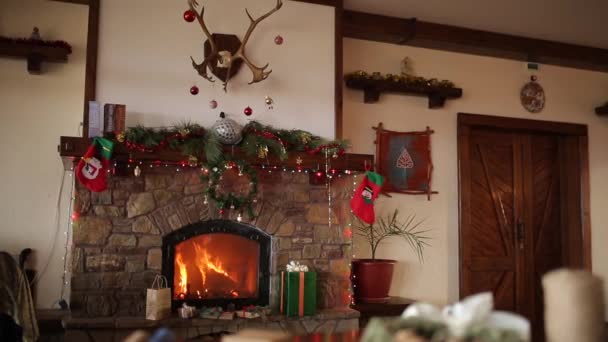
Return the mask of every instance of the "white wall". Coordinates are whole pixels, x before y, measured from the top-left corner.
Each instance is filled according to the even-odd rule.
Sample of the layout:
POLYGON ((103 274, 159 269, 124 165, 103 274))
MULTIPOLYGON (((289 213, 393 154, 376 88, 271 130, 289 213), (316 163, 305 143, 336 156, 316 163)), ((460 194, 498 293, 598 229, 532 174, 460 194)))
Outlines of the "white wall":
POLYGON ((83 105, 87 15, 88 11, 85 6, 40 0, 1 0, 0 5, 0 35, 10 37, 29 37, 33 27, 38 26, 44 39, 66 41, 72 45, 73 51, 67 64, 44 63, 42 75, 28 75, 25 60, 0 57, 0 153, 3 165, 0 169, 0 249, 15 254, 28 247, 37 251, 37 270, 44 272, 37 285, 39 307, 49 307, 60 297, 64 247, 68 213, 69 195, 72 179, 66 174, 63 201, 64 205, 59 209, 60 219, 59 227, 55 222, 56 206, 61 178, 65 175, 57 150, 60 135, 74 136, 78 135, 83 105))
MULTIPOLYGON (((255 112, 250 118, 281 128, 300 128, 328 138, 334 135, 334 9, 330 7, 287 1, 280 10, 258 25, 247 45, 247 54, 252 62, 258 65, 269 63, 273 72, 267 80, 253 85, 246 85, 252 78, 250 70, 244 65, 236 76, 230 80, 228 94, 223 93, 220 80, 212 84, 200 77, 192 67, 189 55, 199 62, 203 59, 203 43, 206 39, 197 22, 187 23, 181 17, 187 7, 187 0, 106 0, 101 2, 101 14, 98 71, 98 100, 103 103, 123 103, 127 105, 127 125, 166 126, 186 120, 209 126, 217 119, 220 111, 224 111, 241 123, 245 123, 247 119, 242 110, 249 105, 255 112), (274 110, 268 110, 264 102, 265 95, 275 99, 274 110), (190 96, 189 89, 194 83, 200 88, 198 96, 190 96), (220 104, 216 110, 211 110, 207 105, 213 98, 220 104), (283 45, 276 45, 273 40, 278 34, 284 37, 283 45)), ((251 1, 243 0, 209 0, 198 2, 205 7, 205 19, 210 32, 236 34, 241 40, 250 23, 244 11, 247 6, 255 19, 276 5, 276 0, 251 1)))
MULTIPOLYGON (((359 70, 399 73, 399 61, 409 55, 417 75, 451 80, 464 89, 462 99, 448 100, 442 109, 427 109, 427 98, 383 94, 378 104, 364 104, 362 91, 344 89, 344 136, 352 140, 354 153, 375 153, 373 125, 383 122, 386 129, 401 131, 424 130, 427 125, 436 131, 431 140, 433 161, 435 168, 433 175, 433 189, 439 192, 429 203, 424 196, 410 196, 393 194, 393 198, 381 198, 375 208, 382 213, 398 207, 403 213, 414 213, 420 218, 425 218, 427 226, 432 229, 433 246, 426 251, 424 264, 419 264, 415 255, 398 240, 387 244, 381 251, 379 256, 399 260, 392 288, 392 294, 443 304, 458 299, 458 188, 457 165, 457 113, 461 112, 588 124, 589 130, 589 148, 591 193, 592 254, 593 270, 606 279, 606 291, 608 291, 608 252, 603 245, 608 239, 608 210, 608 183, 604 181, 608 170, 608 155, 605 150, 608 140, 608 119, 596 116, 593 109, 608 99, 608 74, 542 65, 538 75, 539 81, 545 90, 547 100, 545 108, 541 114, 530 114, 520 105, 519 92, 523 84, 529 80, 529 74, 520 62, 350 39, 344 39, 344 72, 359 70)), ((363 257, 369 254, 362 241, 357 240, 355 244, 357 255, 363 257)))

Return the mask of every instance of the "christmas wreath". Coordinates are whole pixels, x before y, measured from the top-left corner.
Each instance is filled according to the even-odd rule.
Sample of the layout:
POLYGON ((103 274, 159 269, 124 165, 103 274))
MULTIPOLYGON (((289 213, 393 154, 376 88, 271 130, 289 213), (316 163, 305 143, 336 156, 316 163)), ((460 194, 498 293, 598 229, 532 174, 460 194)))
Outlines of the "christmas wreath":
POLYGON ((258 190, 257 174, 254 168, 242 161, 224 161, 202 168, 202 180, 209 183, 205 192, 205 201, 210 199, 215 202, 222 215, 226 209, 239 210, 238 220, 240 221, 242 211, 246 209, 250 218, 254 219, 253 206, 256 201, 256 197, 258 190), (227 192, 221 191, 221 181, 225 172, 238 169, 238 177, 246 176, 249 180, 249 188, 246 194, 240 194, 233 192, 227 192))

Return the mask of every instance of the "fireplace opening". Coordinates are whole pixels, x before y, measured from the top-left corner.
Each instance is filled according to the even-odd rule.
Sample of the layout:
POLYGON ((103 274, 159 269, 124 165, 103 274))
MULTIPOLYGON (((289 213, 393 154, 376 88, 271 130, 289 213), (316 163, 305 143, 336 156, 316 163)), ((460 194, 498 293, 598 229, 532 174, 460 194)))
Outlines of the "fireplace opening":
POLYGON ((250 298, 257 297, 258 291, 259 243, 237 235, 222 233, 199 235, 176 245, 175 249, 174 278, 175 289, 174 294, 174 299, 202 299, 225 298, 250 298))
POLYGON ((226 307, 232 303, 238 308, 248 305, 267 305, 269 296, 270 236, 253 226, 226 220, 213 220, 198 223, 184 227, 163 237, 163 274, 167 277, 172 293, 173 309, 177 308, 185 302, 190 305, 205 306, 219 306, 226 307))

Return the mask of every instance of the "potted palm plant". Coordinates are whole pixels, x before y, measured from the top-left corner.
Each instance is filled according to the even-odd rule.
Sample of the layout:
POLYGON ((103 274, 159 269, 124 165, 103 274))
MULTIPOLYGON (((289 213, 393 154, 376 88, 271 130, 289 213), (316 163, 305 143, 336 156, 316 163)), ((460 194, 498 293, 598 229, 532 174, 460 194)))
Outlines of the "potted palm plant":
POLYGON ((430 246, 428 242, 430 238, 425 235, 428 231, 422 228, 423 221, 417 221, 415 215, 408 216, 404 221, 400 221, 398 210, 394 210, 391 214, 380 218, 373 223, 369 224, 359 220, 355 225, 355 233, 366 240, 371 249, 371 259, 353 259, 352 264, 352 271, 351 275, 355 300, 359 302, 370 303, 387 301, 393 274, 395 260, 385 259, 376 259, 376 253, 379 247, 387 238, 398 237, 403 238, 417 254, 419 261, 423 262, 423 252, 425 247, 430 246))

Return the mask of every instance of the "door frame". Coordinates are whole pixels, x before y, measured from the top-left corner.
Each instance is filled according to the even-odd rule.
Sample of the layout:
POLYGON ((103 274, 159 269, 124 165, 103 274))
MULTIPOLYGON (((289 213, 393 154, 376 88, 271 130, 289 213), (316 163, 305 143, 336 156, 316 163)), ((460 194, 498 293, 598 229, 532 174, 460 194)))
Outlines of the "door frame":
POLYGON ((462 227, 467 221, 465 214, 470 209, 466 207, 470 202, 469 194, 462 191, 470 186, 469 180, 462 179, 463 160, 469 161, 469 133, 472 128, 487 128, 491 129, 517 131, 523 133, 541 133, 562 136, 570 140, 574 147, 570 152, 575 154, 578 163, 579 177, 573 177, 568 180, 569 185, 579 193, 580 206, 578 210, 577 218, 580 231, 573 232, 580 235, 582 240, 576 247, 576 253, 580 254, 580 265, 585 269, 591 271, 592 267, 591 252, 590 194, 589 175, 588 142, 588 134, 587 125, 579 124, 524 119, 464 113, 458 113, 457 125, 458 161, 459 219, 459 295, 462 299, 463 266, 462 227))

